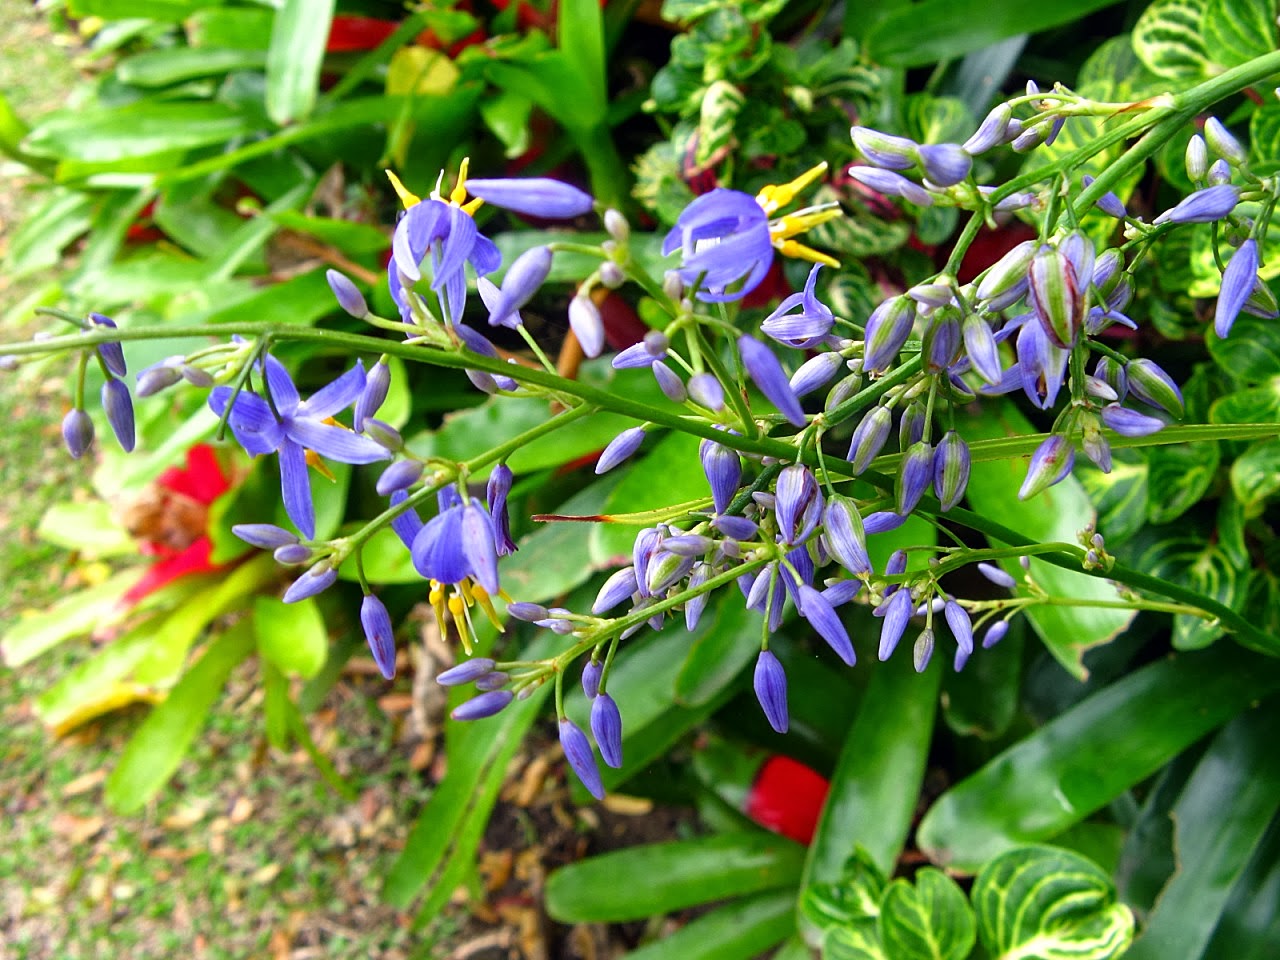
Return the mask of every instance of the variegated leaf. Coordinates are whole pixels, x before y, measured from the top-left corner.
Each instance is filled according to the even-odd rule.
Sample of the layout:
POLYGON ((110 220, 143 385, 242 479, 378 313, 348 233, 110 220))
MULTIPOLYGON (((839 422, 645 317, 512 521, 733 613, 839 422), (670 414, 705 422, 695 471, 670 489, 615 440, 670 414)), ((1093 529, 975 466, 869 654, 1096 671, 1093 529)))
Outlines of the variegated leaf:
POLYGON ((1204 10, 1203 25, 1204 42, 1216 63, 1224 67, 1232 67, 1274 50, 1277 45, 1276 9, 1273 0, 1208 0, 1204 10))
POLYGON ((1142 14, 1133 30, 1133 48, 1139 59, 1153 73, 1163 78, 1191 80, 1205 76, 1212 61, 1204 39, 1203 22, 1206 0, 1158 0, 1142 14))
POLYGON ((895 880, 887 890, 881 904, 879 928, 885 952, 898 960, 962 960, 969 955, 976 939, 976 923, 973 912, 958 885, 937 868, 925 868, 916 874, 914 885, 903 879, 895 880))

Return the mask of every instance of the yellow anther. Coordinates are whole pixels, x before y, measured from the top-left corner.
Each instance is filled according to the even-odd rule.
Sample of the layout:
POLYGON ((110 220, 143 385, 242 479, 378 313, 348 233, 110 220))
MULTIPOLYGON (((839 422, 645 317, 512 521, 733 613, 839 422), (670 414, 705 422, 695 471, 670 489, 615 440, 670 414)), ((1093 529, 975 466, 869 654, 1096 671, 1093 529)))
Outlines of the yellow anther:
POLYGON ((838 207, 831 208, 809 210, 781 217, 770 224, 770 232, 775 242, 779 240, 785 240, 808 230, 820 224, 844 215, 838 207))
POLYGON ((315 451, 309 449, 305 449, 305 461, 308 465, 330 481, 337 481, 334 475, 321 458, 315 451))
POLYGON ((475 599, 473 593, 473 589, 482 589, 467 580, 463 580, 458 585, 459 591, 467 607, 469 607, 475 603, 475 599))
POLYGON ((757 196, 757 201, 767 214, 771 214, 777 210, 789 204, 795 199, 796 195, 825 173, 829 166, 824 160, 787 184, 766 185, 757 196))
POLYGON ((454 624, 458 631, 460 640, 465 652, 470 655, 472 651, 471 637, 467 628, 466 606, 462 598, 458 593, 449 597, 447 603, 448 609, 452 616, 454 624))
MULTIPOLYGON (((495 628, 501 630, 503 626, 499 618, 488 593, 478 583, 473 586, 473 591, 477 605, 483 610, 488 618, 495 628)), ((505 591, 500 591, 500 594, 505 597, 505 591)))
POLYGON ((774 242, 775 248, 785 256, 804 260, 814 263, 820 263, 832 267, 840 267, 840 262, 834 258, 811 248, 792 239, 788 239, 774 242))
POLYGON ((409 209, 420 202, 421 198, 407 190, 396 174, 389 170, 385 170, 386 173, 394 189, 406 210, 409 209))
POLYGON ((480 198, 476 197, 461 206, 461 210, 469 215, 473 215, 483 205, 484 201, 480 198))
POLYGON ((450 200, 455 204, 462 206, 466 201, 466 190, 465 185, 469 167, 469 157, 464 157, 459 166, 459 174, 454 188, 450 195, 450 200))

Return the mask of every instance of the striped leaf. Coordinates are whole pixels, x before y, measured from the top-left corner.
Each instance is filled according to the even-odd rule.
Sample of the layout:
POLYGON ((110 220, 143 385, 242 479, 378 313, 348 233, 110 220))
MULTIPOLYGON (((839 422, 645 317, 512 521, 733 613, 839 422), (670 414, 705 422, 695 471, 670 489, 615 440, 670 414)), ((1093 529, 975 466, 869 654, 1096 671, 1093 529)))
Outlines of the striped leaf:
POLYGON ((1205 46, 1211 51, 1215 62, 1224 67, 1232 67, 1274 50, 1277 45, 1276 11, 1273 0, 1209 0, 1204 8, 1203 31, 1205 46))
POLYGON ((992 860, 977 877, 971 895, 977 914, 978 933, 992 960, 1011 960, 1015 957, 1035 957, 1041 960, 1102 960, 1120 956, 1134 939, 1134 918, 1128 907, 1118 902, 1110 879, 1096 864, 1070 851, 1045 845, 1016 848, 992 860))
POLYGON ((1264 508, 1267 500, 1273 498, 1280 489, 1280 439, 1256 443, 1232 464, 1230 474, 1233 491, 1250 515, 1259 515, 1264 508))
POLYGON ((697 146, 695 158, 699 167, 716 162, 722 154, 731 148, 735 142, 734 127, 739 114, 745 103, 745 97, 736 86, 726 80, 716 80, 706 90, 701 103, 697 146))
POLYGON ((1144 523, 1147 510, 1149 484, 1147 463, 1142 455, 1129 450, 1118 449, 1113 452, 1112 471, 1104 473, 1091 465, 1077 465, 1075 475, 1084 488, 1098 513, 1098 530, 1110 540, 1123 541, 1136 533, 1144 523))
POLYGON ((1133 31, 1133 46, 1138 57, 1150 71, 1163 78, 1192 80, 1204 77, 1211 61, 1202 30, 1206 0, 1158 0, 1141 15, 1133 31))
POLYGON ((976 923, 973 912, 958 885, 937 868, 925 868, 916 874, 914 885, 903 879, 894 880, 883 898, 879 923, 881 940, 888 955, 901 960, 961 960, 968 956, 976 938, 976 923))

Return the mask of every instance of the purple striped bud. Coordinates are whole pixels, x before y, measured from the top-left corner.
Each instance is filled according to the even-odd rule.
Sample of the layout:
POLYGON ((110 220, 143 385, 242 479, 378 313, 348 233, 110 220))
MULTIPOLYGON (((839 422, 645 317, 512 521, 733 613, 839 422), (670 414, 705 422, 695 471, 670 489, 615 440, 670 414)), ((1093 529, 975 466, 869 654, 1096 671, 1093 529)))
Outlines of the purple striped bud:
POLYGON ((1209 168, 1207 175, 1207 182, 1212 186, 1218 186, 1230 184, 1231 178, 1231 168, 1226 160, 1220 159, 1215 161, 1209 168))
POLYGON ((1021 501, 1037 495, 1066 477, 1070 472, 1074 462, 1074 449, 1066 438, 1059 435, 1052 435, 1040 444, 1032 456, 1026 477, 1017 495, 1021 501))
MULTIPOLYGON (((1128 215, 1123 203, 1114 192, 1107 192, 1095 202, 1095 206, 1105 213, 1117 219, 1125 219, 1128 215)), ((1086 189, 1096 180, 1093 176, 1085 175, 1082 179, 1083 184, 1086 189)))
POLYGON ((965 492, 970 475, 971 459, 969 448, 954 430, 949 430, 940 441, 934 455, 934 489, 944 512, 949 510, 960 502, 965 492))
POLYGON ((603 584, 591 608, 593 614, 600 615, 628 599, 639 590, 634 566, 628 566, 615 571, 603 584))
POLYGON ((976 569, 988 580, 995 585, 1010 589, 1016 589, 1017 581, 1009 574, 998 566, 985 562, 979 562, 976 569))
POLYGON ((299 538, 291 532, 275 525, 257 523, 255 524, 241 524, 233 525, 231 529, 233 534, 244 542, 256 547, 273 550, 279 547, 298 543, 299 538))
MULTIPOLYGON (((517 258, 506 272, 496 303, 490 309, 489 321, 491 325, 498 325, 511 313, 526 304, 546 280, 551 268, 553 256, 549 246, 538 246, 526 251, 517 258)), ((569 315, 572 322, 573 313, 572 308, 569 315)))
POLYGON ((949 304, 955 299, 951 286, 939 283, 924 283, 915 285, 906 291, 906 295, 918 303, 930 308, 939 308, 949 304))
POLYGON ((790 388, 797 398, 805 396, 828 383, 843 366, 844 358, 837 352, 824 352, 812 357, 799 367, 790 379, 790 388))
POLYGON ((752 380, 761 391, 779 410, 788 422, 797 427, 804 427, 806 423, 804 412, 790 386, 789 380, 776 356, 766 344, 744 335, 738 339, 738 346, 744 367, 752 380))
POLYGON ((1192 193, 1185 198, 1174 207, 1160 214, 1153 221, 1154 225, 1169 222, 1177 224, 1194 223, 1207 223, 1221 220, 1233 211, 1239 200, 1239 189, 1228 184, 1218 184, 1192 193))
POLYGON ((892 430, 892 414, 888 407, 878 406, 865 415, 854 432, 850 448, 846 458, 851 464, 854 475, 858 475, 865 471, 884 446, 892 430))
POLYGON ((1103 356, 1097 360, 1094 370, 1094 377, 1104 382, 1115 392, 1117 400, 1123 400, 1127 393, 1127 377, 1123 366, 1110 358, 1103 356))
POLYGON ((993 624, 985 633, 982 643, 983 649, 989 649, 998 643, 1007 634, 1009 627, 1009 622, 1006 620, 1001 620, 993 624))
MULTIPOLYGON (((492 310, 499 305, 501 297, 500 289, 490 280, 486 277, 477 277, 477 289, 485 308, 492 310)), ((523 319, 518 309, 512 309, 507 314, 500 316, 491 313, 488 323, 492 326, 503 326, 513 330, 520 328, 523 323, 523 319)))
POLYGON ((960 650, 967 654, 972 653, 974 646, 974 641, 971 618, 968 613, 960 604, 953 600, 947 600, 943 610, 944 616, 960 650))
POLYGON ((935 373, 947 369, 957 360, 961 341, 960 324, 954 316, 947 316, 936 320, 930 327, 925 336, 924 351, 929 371, 935 373))
POLYGON ((638 591, 643 596, 649 596, 647 589, 648 568, 651 560, 662 537, 661 532, 656 528, 645 528, 638 533, 633 544, 633 563, 638 591))
POLYGON ((436 682, 442 686, 458 686, 468 684, 493 671, 496 662, 490 658, 477 657, 466 661, 440 673, 436 678, 436 682))
POLYGON ((827 549, 831 556, 845 569, 856 576, 868 575, 873 571, 866 545, 866 535, 861 517, 853 501, 841 495, 833 495, 827 503, 824 518, 824 536, 827 549))
POLYGON ((1066 349, 1073 345, 1083 324, 1086 301, 1081 295, 1072 263, 1063 251, 1050 248, 1039 251, 1033 259, 1029 271, 1029 296, 1038 320, 1047 335, 1056 346, 1066 349))
POLYGON ((366 419, 375 416, 385 401, 388 394, 391 376, 388 364, 381 360, 370 369, 366 378, 364 388, 356 403, 354 411, 353 426, 357 432, 363 432, 366 419))
POLYGON ((886 576, 896 576, 905 572, 908 558, 906 550, 898 549, 893 552, 887 562, 885 572, 886 576))
POLYGON ((78 459, 83 456, 92 443, 94 435, 93 423, 88 414, 82 409, 74 408, 67 412, 62 421, 62 433, 65 444, 72 457, 78 459))
POLYGON ((908 296, 897 296, 882 302, 872 313, 867 322, 865 330, 864 369, 869 373, 881 372, 887 369, 896 358, 912 331, 916 315, 915 304, 908 296))
POLYGON ((273 556, 277 563, 286 566, 299 566, 311 562, 314 555, 313 549, 297 542, 289 544, 285 544, 274 549, 273 556))
POLYGON ((674 403, 681 404, 687 399, 688 395, 684 382, 671 368, 661 361, 655 361, 651 366, 651 370, 660 389, 667 398, 674 403))
POLYGON ((972 166, 971 156, 959 145, 949 143, 919 146, 917 154, 927 180, 936 186, 947 187, 960 183, 968 176, 972 166))
POLYGON ((883 662, 890 657, 901 639, 914 609, 909 589, 905 586, 896 591, 883 604, 884 610, 878 652, 878 659, 883 662))
POLYGON ((1183 398, 1178 387, 1169 375, 1151 360, 1143 358, 1128 362, 1125 369, 1129 391, 1140 400, 1148 404, 1165 410, 1180 420, 1185 414, 1183 398))
POLYGON ((680 534, 663 539, 661 546, 661 550, 681 556, 697 558, 703 556, 716 546, 716 541, 709 537, 697 534, 680 534))
POLYGON ((1044 143, 1052 132, 1049 124, 1041 122, 1031 126, 1024 126, 1020 133, 1011 142, 1011 149, 1017 153, 1025 153, 1030 151, 1044 143))
POLYGON ((851 136, 855 146, 872 165, 889 170, 901 170, 910 169, 916 162, 917 143, 907 138, 890 135, 862 126, 853 126, 851 130, 851 136))
POLYGON ((910 514, 931 484, 933 469, 933 450, 928 442, 921 440, 911 445, 903 457, 897 479, 897 512, 903 515, 910 514))
POLYGON ((962 149, 973 157, 1001 144, 1012 117, 1012 108, 1006 101, 991 110, 974 133, 962 145, 962 149))
POLYGON ((730 515, 719 515, 712 522, 712 526, 726 536, 735 541, 744 541, 752 539, 758 531, 758 525, 748 518, 730 515))
POLYGON ((328 561, 323 561, 312 567, 293 582, 282 597, 283 603, 295 603, 314 596, 322 592, 336 582, 338 574, 336 569, 331 566, 328 561))
POLYGON ((913 444, 918 442, 923 438, 926 419, 927 404, 918 399, 908 404, 901 414, 899 422, 899 448, 904 451, 913 444))
POLYGON ((861 389, 864 379, 860 369, 840 379, 829 392, 824 402, 824 412, 829 413, 854 395, 861 389))
POLYGON ((489 718, 499 713, 513 701, 515 695, 509 690, 496 690, 482 693, 465 701, 454 709, 449 716, 456 721, 471 721, 489 718))
POLYGON ((913 665, 916 673, 923 673, 931 659, 935 644, 933 630, 925 629, 918 636, 913 647, 913 665))
POLYGON ((464 183, 468 193, 498 207, 520 214, 545 219, 569 219, 591 212, 594 202, 590 195, 571 185, 551 178, 534 177, 526 178, 470 179, 464 183))
POLYGON ((394 631, 388 611, 382 602, 375 596, 368 594, 363 599, 360 614, 360 618, 366 640, 376 664, 385 679, 392 679, 395 674, 396 651, 394 641, 394 631))
POLYGON ((699 453, 702 466, 710 486, 716 513, 724 513, 739 490, 742 473, 741 459, 738 453, 713 441, 704 439, 700 444, 699 453))
POLYGON ((648 595, 658 596, 685 577, 692 567, 693 558, 670 553, 660 549, 654 553, 646 569, 646 584, 648 595))
POLYGON ((101 400, 108 422, 120 445, 125 452, 131 452, 135 445, 135 425, 133 404, 127 386, 120 379, 110 378, 104 382, 101 393, 101 400))
POLYGON ((507 611, 510 616, 521 621, 534 622, 548 618, 549 614, 548 609, 537 603, 519 601, 508 604, 507 611))
POLYGON ((773 653, 767 650, 762 650, 758 657, 754 673, 753 685, 756 696, 771 727, 780 734, 788 732, 789 720, 787 701, 787 686, 784 668, 773 653))
POLYGON ((986 271, 978 285, 976 295, 979 300, 990 300, 1018 285, 1025 277, 1037 250, 1036 241, 1028 240, 1018 244, 1011 249, 986 271))
POLYGON ((923 187, 897 173, 868 166, 853 166, 848 169, 848 175, 855 180, 886 196, 899 196, 921 207, 930 207, 933 202, 933 196, 923 187))
MULTIPOLYGON (((127 368, 122 346, 119 342, 106 341, 97 345, 95 349, 108 371, 116 377, 121 378, 127 376, 127 368)), ((91 326, 102 327, 110 329, 117 329, 117 324, 110 318, 97 312, 88 314, 88 319, 91 326)))
POLYGON ((496 691, 502 689, 510 680, 510 675, 504 672, 497 671, 484 674, 476 679, 475 684, 477 691, 482 692, 496 691))
POLYGON ((1108 402, 1114 402, 1119 399, 1118 395, 1109 384, 1095 376, 1087 376, 1084 382, 1085 392, 1088 396, 1108 402))
POLYGON ((1244 242, 1231 258, 1223 272, 1220 292, 1215 309, 1214 326, 1215 333, 1221 338, 1227 337, 1237 317, 1252 293, 1257 282, 1259 263, 1257 241, 1251 237, 1244 242))
POLYGON ((136 377, 135 386, 138 397, 143 398, 156 394, 179 382, 182 378, 181 367, 176 363, 170 363, 170 360, 181 361, 182 357, 176 357, 148 367, 140 372, 136 377))
POLYGON ((611 696, 606 693, 601 693, 593 699, 590 714, 590 726, 602 758, 607 765, 616 769, 622 767, 622 721, 619 709, 611 696))
POLYGON ((982 316, 976 313, 970 313, 964 319, 962 326, 962 334, 966 353, 974 369, 987 383, 994 384, 999 382, 1003 374, 997 344, 990 328, 982 316))
POLYGON ((368 315, 369 311, 365 297, 350 279, 342 273, 330 268, 326 273, 326 279, 339 305, 345 312, 358 319, 362 319, 368 315))
POLYGON ((581 679, 582 689, 587 699, 592 700, 598 696, 599 686, 603 673, 603 663, 590 658, 583 668, 581 679))
POLYGON ((603 351, 605 343, 605 330, 602 316, 594 301, 588 296, 579 294, 570 301, 568 312, 569 324, 587 357, 597 357, 603 351))
POLYGON ((616 354, 611 361, 611 366, 615 369, 632 369, 646 367, 652 364, 655 360, 665 356, 665 352, 658 354, 651 352, 645 342, 641 341, 626 348, 616 354))
POLYGON ((1204 137, 1209 149, 1235 166, 1243 166, 1247 159, 1246 152, 1240 143, 1225 127, 1216 117, 1209 117, 1204 123, 1204 137))
POLYGON ((783 543, 796 544, 802 518, 819 494, 817 482, 809 468, 802 464, 791 464, 783 469, 777 478, 775 507, 780 536, 783 543))
POLYGON ((399 431, 387 424, 371 416, 365 418, 363 425, 363 432, 370 438, 391 452, 398 452, 404 448, 403 438, 399 431))
POLYGON ((698 404, 714 412, 723 409, 725 400, 723 387, 714 374, 705 372, 693 375, 688 382, 687 389, 690 397, 698 404))
POLYGON ((1165 423, 1158 418, 1125 408, 1115 403, 1104 406, 1101 412, 1101 419, 1106 426, 1122 436, 1135 437, 1151 435, 1164 428, 1165 423))
POLYGON ((834 608, 849 602, 856 597, 866 584, 859 580, 838 580, 833 583, 829 581, 830 585, 821 591, 823 598, 834 608))
POLYGON ((590 794, 598 800, 604 800, 605 792, 598 768, 589 742, 585 734, 571 720, 564 718, 559 721, 559 738, 567 761, 575 774, 590 794))
POLYGON ((1205 141, 1201 135, 1195 134, 1190 139, 1186 148, 1185 161, 1187 175, 1193 183, 1199 183, 1205 180, 1208 167, 1208 153, 1205 141))
POLYGON ((877 511, 868 515, 863 519, 864 531, 869 536, 890 531, 896 529, 905 523, 906 517, 900 514, 890 511, 877 511))
POLYGON ((376 492, 382 496, 388 496, 398 490, 405 490, 414 484, 421 476, 425 466, 422 462, 413 460, 401 460, 390 465, 379 477, 375 486, 376 492))
POLYGON ((829 601, 818 591, 807 584, 800 584, 797 593, 797 606, 799 612, 828 644, 844 663, 852 667, 856 662, 856 656, 846 629, 829 601))
POLYGON ((621 287, 625 281, 626 277, 621 267, 613 261, 605 261, 599 268, 600 283, 609 290, 615 290, 621 287))
POLYGON ((597 461, 594 472, 598 475, 608 472, 632 456, 640 448, 645 436, 645 432, 642 427, 633 427, 625 430, 614 438, 602 452, 597 461))
MULTIPOLYGON (((709 601, 709 595, 703 592, 686 601, 684 607, 686 629, 691 632, 695 629, 703 614, 709 601)), ((710 577, 713 571, 709 564, 698 560, 692 567, 687 583, 689 589, 695 590, 701 587, 710 577)))

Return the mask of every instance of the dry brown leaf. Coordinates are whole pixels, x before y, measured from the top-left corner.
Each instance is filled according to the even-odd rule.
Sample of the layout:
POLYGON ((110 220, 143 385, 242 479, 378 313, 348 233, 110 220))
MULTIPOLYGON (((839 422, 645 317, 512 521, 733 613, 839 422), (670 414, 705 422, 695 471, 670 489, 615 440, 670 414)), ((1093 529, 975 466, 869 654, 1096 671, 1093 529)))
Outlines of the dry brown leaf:
POLYGON ((247 821, 253 813, 254 809, 253 802, 246 796, 242 795, 235 800, 228 817, 231 824, 238 825, 247 821))
POLYGON ((51 826, 54 832, 76 844, 84 843, 99 833, 105 827, 105 819, 100 816, 82 817, 67 813, 61 812, 54 817, 51 826))
POLYGON ((63 787, 62 796, 67 797, 76 796, 90 791, 102 783, 107 775, 106 768, 101 768, 75 778, 63 787))
POLYGON ((413 696, 408 693, 391 693, 379 698, 377 702, 380 708, 387 714, 399 714, 409 712, 413 706, 413 696))
POLYGON ((625 816, 643 816, 652 812, 654 805, 652 799, 618 794, 608 794, 602 802, 603 807, 610 812, 625 816))

